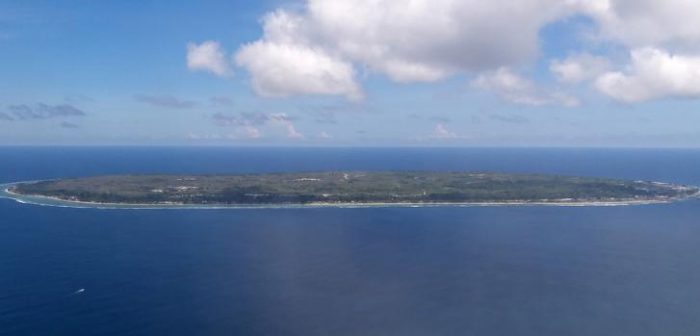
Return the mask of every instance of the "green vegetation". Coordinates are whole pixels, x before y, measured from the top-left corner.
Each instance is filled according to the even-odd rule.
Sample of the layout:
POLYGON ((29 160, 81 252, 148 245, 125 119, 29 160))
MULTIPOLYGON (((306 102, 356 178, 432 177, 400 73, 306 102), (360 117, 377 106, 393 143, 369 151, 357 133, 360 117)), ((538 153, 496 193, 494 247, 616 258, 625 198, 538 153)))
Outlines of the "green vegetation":
POLYGON ((588 202, 659 201, 689 197, 697 193, 698 188, 652 182, 630 181, 595 178, 516 174, 442 172, 317 172, 244 175, 141 175, 107 176, 24 183, 14 186, 11 191, 19 194, 46 196, 72 201, 133 204, 297 204, 320 203, 475 203, 498 202, 545 202, 549 203, 588 202))

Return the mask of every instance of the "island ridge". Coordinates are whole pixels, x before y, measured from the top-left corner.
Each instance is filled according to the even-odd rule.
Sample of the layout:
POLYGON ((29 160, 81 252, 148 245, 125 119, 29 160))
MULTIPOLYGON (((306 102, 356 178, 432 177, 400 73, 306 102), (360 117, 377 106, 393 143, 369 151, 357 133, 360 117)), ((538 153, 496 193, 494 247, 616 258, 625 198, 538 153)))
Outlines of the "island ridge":
POLYGON ((548 175, 456 172, 310 172, 303 173, 248 174, 232 175, 118 175, 19 183, 10 187, 8 191, 18 195, 42 196, 72 202, 84 202, 106 204, 165 204, 236 205, 297 204, 440 204, 505 203, 549 203, 626 202, 662 202, 687 198, 698 194, 699 190, 695 187, 656 182, 548 175))

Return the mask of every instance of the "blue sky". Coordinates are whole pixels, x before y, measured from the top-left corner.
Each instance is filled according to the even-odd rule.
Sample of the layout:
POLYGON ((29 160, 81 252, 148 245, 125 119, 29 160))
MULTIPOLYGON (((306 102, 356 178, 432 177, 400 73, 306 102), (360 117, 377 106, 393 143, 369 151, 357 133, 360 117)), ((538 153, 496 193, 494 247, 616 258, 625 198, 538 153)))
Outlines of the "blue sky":
POLYGON ((437 0, 404 2, 359 0, 257 1, 0 1, 0 145, 176 145, 405 146, 518 146, 699 147, 700 27, 692 22, 700 13, 700 6, 687 1, 575 0, 525 0, 515 5, 508 1, 437 0))

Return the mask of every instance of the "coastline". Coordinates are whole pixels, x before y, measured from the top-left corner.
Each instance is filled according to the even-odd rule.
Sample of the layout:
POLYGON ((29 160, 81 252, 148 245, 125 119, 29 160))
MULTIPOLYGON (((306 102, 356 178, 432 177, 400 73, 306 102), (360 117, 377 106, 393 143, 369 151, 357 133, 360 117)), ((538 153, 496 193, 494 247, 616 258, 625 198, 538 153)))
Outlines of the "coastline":
POLYGON ((23 204, 69 208, 92 209, 152 210, 165 209, 220 209, 303 209, 326 208, 414 208, 437 207, 505 207, 538 206, 573 207, 603 207, 634 206, 660 204, 666 204, 700 197, 700 192, 686 197, 658 199, 638 199, 599 201, 584 200, 580 201, 557 200, 547 201, 531 201, 519 200, 500 202, 491 201, 481 202, 435 202, 431 203, 425 202, 415 203, 405 202, 372 202, 358 203, 350 202, 342 203, 320 202, 305 203, 253 204, 203 204, 169 203, 146 204, 134 203, 105 203, 85 201, 66 200, 58 197, 20 194, 10 191, 11 187, 27 181, 4 184, 0 185, 0 198, 7 198, 23 204))

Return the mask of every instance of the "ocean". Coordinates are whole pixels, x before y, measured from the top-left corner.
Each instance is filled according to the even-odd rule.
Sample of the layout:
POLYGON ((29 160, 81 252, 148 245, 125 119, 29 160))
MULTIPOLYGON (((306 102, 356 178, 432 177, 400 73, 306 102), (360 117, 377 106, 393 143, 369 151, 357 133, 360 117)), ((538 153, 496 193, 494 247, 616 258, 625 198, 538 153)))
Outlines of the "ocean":
MULTIPOLYGON (((499 207, 251 209, 182 209, 136 210, 59 208, 23 204, 0 198, 0 335, 551 335, 696 335, 700 330, 700 200, 627 207, 557 207, 539 206, 499 207)), ((650 180, 700 185, 700 150, 379 148, 361 149, 337 148, 78 148, 0 147, 0 183, 29 180, 111 174, 179 173, 198 174, 346 170, 420 170, 542 173, 650 180)))

